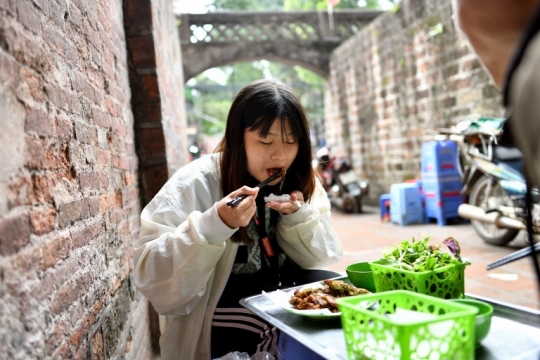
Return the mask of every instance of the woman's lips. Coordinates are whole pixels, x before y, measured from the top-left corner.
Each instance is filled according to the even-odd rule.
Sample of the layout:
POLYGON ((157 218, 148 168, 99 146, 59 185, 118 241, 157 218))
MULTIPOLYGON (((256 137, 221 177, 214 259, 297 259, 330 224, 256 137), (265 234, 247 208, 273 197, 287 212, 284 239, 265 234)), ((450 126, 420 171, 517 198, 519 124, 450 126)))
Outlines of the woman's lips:
POLYGON ((270 176, 276 172, 281 171, 284 169, 280 167, 281 168, 272 168, 266 169, 266 172, 267 176, 270 176))

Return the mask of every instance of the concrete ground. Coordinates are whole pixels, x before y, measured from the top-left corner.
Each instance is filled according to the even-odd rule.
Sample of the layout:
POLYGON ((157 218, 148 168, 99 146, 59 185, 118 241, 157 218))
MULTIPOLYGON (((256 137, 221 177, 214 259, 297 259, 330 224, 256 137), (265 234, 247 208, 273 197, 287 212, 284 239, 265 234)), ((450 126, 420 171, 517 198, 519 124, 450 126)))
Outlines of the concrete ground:
POLYGON ((487 272, 486 268, 487 264, 499 259, 525 246, 525 233, 520 233, 516 239, 506 247, 500 247, 487 244, 477 235, 471 224, 462 224, 448 225, 439 227, 436 223, 401 226, 380 220, 379 209, 374 207, 365 206, 363 214, 345 214, 337 210, 332 211, 332 223, 335 230, 341 237, 344 248, 344 255, 341 261, 327 268, 344 274, 346 266, 356 262, 377 260, 381 257, 384 247, 395 245, 405 239, 422 239, 426 236, 431 236, 430 244, 438 244, 448 236, 452 236, 460 243, 462 257, 468 258, 472 264, 465 269, 465 290, 467 294, 479 296, 514 305, 540 310, 539 286, 533 270, 532 259, 528 257, 487 272))

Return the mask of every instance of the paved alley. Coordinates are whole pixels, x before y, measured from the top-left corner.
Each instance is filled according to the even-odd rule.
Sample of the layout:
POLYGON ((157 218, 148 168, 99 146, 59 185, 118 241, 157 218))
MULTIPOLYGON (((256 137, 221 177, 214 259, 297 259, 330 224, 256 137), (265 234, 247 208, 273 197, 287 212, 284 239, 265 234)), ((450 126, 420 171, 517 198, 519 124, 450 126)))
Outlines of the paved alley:
POLYGON ((332 265, 328 269, 344 273, 347 265, 357 262, 376 260, 381 257, 384 247, 394 245, 405 239, 422 239, 426 236, 431 236, 431 243, 436 245, 450 235, 460 242, 462 257, 468 258, 472 263, 465 269, 465 292, 469 294, 493 299, 497 301, 540 310, 540 303, 538 287, 530 258, 526 258, 490 271, 486 271, 487 264, 507 255, 516 250, 525 246, 525 234, 521 232, 511 244, 505 247, 499 247, 487 244, 477 235, 471 224, 457 224, 440 227, 435 223, 404 226, 380 221, 379 208, 366 206, 363 214, 345 214, 333 209, 332 218, 334 228, 341 236, 344 247, 344 256, 340 263, 332 265))

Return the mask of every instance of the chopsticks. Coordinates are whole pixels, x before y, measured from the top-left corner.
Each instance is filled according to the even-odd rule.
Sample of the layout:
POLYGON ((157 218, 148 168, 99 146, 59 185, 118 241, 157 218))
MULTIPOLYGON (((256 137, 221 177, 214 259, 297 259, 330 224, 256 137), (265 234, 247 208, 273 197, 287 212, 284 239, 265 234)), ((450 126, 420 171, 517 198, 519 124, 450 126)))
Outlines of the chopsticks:
MULTIPOLYGON (((255 186, 261 188, 267 185, 278 178, 283 177, 285 174, 285 170, 282 169, 273 173, 272 175, 257 185, 255 186)), ((237 197, 227 203, 227 205, 233 207, 236 205, 248 196, 248 195, 244 194, 237 197)))

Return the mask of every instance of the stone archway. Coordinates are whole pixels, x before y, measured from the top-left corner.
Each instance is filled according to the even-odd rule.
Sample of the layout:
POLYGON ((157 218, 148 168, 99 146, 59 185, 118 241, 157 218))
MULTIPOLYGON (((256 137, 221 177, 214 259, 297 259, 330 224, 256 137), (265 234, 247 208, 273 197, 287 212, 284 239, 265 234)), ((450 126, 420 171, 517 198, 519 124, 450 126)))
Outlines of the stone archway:
POLYGON ((180 24, 180 36, 183 61, 184 79, 187 80, 208 69, 238 62, 263 59, 274 60, 304 67, 324 77, 328 76, 330 55, 335 48, 382 13, 381 11, 353 10, 335 11, 331 17, 325 12, 243 12, 196 14, 183 14, 179 16, 180 24))

